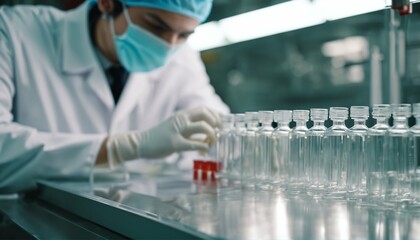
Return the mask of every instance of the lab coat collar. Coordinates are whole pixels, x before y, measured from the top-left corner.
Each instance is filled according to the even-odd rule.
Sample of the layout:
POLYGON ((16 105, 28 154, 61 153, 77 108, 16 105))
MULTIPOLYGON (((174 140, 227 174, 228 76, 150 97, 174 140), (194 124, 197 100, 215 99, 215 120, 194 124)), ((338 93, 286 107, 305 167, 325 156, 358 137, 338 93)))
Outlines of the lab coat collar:
POLYGON ((76 9, 70 11, 65 15, 61 34, 60 35, 61 49, 62 71, 68 74, 86 74, 89 86, 110 112, 112 112, 115 106, 112 95, 107 82, 106 77, 96 55, 93 44, 90 38, 88 19, 88 12, 90 8, 95 2, 87 1, 76 9))
POLYGON ((62 47, 61 52, 62 66, 62 70, 67 73, 74 74, 78 74, 86 72, 93 68, 97 60, 95 54, 92 42, 89 35, 88 12, 93 3, 87 0, 84 4, 73 10, 67 12, 64 19, 61 35, 61 39, 62 47))

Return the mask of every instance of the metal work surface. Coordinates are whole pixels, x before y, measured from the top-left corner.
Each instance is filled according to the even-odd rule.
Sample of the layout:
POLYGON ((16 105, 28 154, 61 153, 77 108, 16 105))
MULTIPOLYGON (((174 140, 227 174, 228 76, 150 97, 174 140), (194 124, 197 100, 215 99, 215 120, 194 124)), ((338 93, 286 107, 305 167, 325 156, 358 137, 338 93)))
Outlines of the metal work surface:
POLYGON ((193 183, 190 176, 134 177, 128 183, 107 183, 95 184, 93 188, 87 183, 62 183, 40 182, 41 198, 69 211, 87 218, 125 236, 134 238, 151 237, 179 237, 184 239, 189 237, 231 239, 420 239, 420 211, 416 209, 388 209, 349 201, 333 199, 314 199, 308 196, 287 196, 280 191, 273 191, 246 189, 219 181, 212 183, 193 183), (102 219, 113 219, 107 222, 102 219), (99 220, 94 215, 101 216, 99 220))
POLYGON ((11 199, 4 199, 0 197, 0 239, 122 239, 122 236, 112 232, 84 219, 69 213, 48 203, 38 201, 30 196, 23 197, 21 196, 11 199))

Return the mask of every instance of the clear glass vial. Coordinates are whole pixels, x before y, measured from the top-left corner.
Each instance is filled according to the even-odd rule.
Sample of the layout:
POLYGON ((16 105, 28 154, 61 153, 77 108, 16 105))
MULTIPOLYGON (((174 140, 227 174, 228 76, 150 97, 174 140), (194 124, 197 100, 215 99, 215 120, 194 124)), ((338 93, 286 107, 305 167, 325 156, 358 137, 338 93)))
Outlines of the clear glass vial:
POLYGON ((290 138, 290 155, 288 167, 289 176, 289 180, 287 190, 290 192, 299 192, 303 191, 306 186, 306 178, 307 180, 306 172, 307 172, 305 168, 307 164, 308 153, 307 134, 308 129, 306 124, 309 119, 309 110, 293 110, 293 119, 296 123, 296 127, 291 131, 290 138))
POLYGON ((272 156, 271 169, 272 181, 275 186, 279 187, 283 187, 287 182, 287 163, 289 162, 290 142, 290 135, 291 129, 289 125, 292 120, 292 110, 275 110, 274 113, 274 121, 278 124, 272 135, 272 156))
POLYGON ((369 106, 352 106, 350 109, 350 117, 354 120, 354 124, 352 128, 350 128, 350 148, 347 172, 347 192, 349 198, 357 198, 362 197, 367 195, 366 186, 366 178, 367 152, 367 140, 368 128, 366 125, 366 121, 369 117, 369 106))
POLYGON ((328 197, 343 197, 346 193, 347 168, 349 151, 349 131, 345 124, 345 121, 348 117, 348 108, 344 107, 330 107, 330 118, 333 122, 333 125, 327 129, 324 139, 326 159, 325 167, 327 180, 326 183, 326 193, 328 197))
POLYGON ((416 205, 420 205, 420 103, 417 103, 413 104, 413 116, 414 116, 416 120, 416 124, 410 129, 412 138, 411 144, 412 148, 411 153, 412 151, 412 155, 414 167, 414 171, 411 177, 411 194, 413 199, 413 203, 416 205))
POLYGON ((409 172, 413 166, 410 166, 409 156, 410 146, 409 148, 410 136, 410 132, 408 126, 408 119, 411 115, 411 104, 397 104, 391 106, 393 120, 393 126, 388 131, 385 139, 388 150, 388 156, 385 161, 384 168, 384 202, 387 204, 392 203, 390 204, 408 201, 410 197, 410 181, 409 172))
POLYGON ((271 137, 274 130, 272 126, 273 118, 273 111, 259 111, 259 121, 261 125, 259 130, 257 132, 258 143, 257 152, 257 156, 255 160, 255 174, 258 182, 267 183, 270 179, 272 150, 271 149, 272 141, 271 137))
POLYGON ((226 177, 230 175, 228 166, 232 158, 232 132, 234 125, 234 114, 227 114, 222 116, 222 128, 217 130, 216 134, 217 138, 216 152, 217 156, 217 160, 220 164, 219 163, 220 168, 219 170, 221 176, 226 177))
POLYGON ((310 109, 310 117, 313 122, 313 127, 308 130, 307 134, 309 147, 308 162, 308 194, 313 196, 317 196, 321 195, 324 189, 326 182, 325 159, 325 148, 323 139, 326 131, 325 122, 328 118, 328 109, 312 108, 314 109, 310 109))
POLYGON ((259 128, 258 112, 245 112, 246 131, 242 137, 242 152, 241 154, 242 158, 242 162, 241 181, 244 186, 253 186, 255 183, 255 164, 257 144, 257 132, 259 128))
POLYGON ((234 127, 232 131, 232 158, 230 162, 228 162, 228 166, 230 174, 230 178, 234 179, 235 180, 240 180, 242 167, 241 166, 242 161, 241 157, 242 145, 242 136, 245 134, 246 130, 245 118, 245 114, 235 114, 234 117, 234 127))
POLYGON ((372 113, 372 117, 376 120, 376 124, 368 130, 367 143, 368 154, 367 169, 367 192, 370 199, 375 202, 379 201, 382 195, 382 189, 381 187, 384 180, 383 170, 385 161, 388 154, 385 138, 386 134, 390 127, 388 122, 391 115, 390 104, 377 104, 373 106, 372 113))

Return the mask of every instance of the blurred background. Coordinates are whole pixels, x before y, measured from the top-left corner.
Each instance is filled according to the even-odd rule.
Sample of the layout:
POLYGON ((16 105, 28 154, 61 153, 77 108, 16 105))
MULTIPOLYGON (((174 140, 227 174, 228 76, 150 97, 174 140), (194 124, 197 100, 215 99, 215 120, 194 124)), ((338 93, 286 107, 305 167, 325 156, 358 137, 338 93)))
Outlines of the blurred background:
MULTIPOLYGON (((196 32, 191 40, 191 45, 200 51, 215 90, 229 106, 233 112, 242 112, 256 110, 295 109, 307 109, 315 107, 370 105, 377 103, 411 103, 420 102, 420 3, 412 2, 412 14, 401 16, 390 8, 391 2, 384 0, 291 0, 215 0, 213 10, 208 20, 196 32), (258 11, 267 18, 260 21, 258 11), (243 34, 235 38, 234 33, 243 34), (270 12, 275 14, 270 17, 270 12)), ((0 4, 47 4, 63 9, 72 9, 84 1, 22 0, 18 1, 0 0, 0 4)))

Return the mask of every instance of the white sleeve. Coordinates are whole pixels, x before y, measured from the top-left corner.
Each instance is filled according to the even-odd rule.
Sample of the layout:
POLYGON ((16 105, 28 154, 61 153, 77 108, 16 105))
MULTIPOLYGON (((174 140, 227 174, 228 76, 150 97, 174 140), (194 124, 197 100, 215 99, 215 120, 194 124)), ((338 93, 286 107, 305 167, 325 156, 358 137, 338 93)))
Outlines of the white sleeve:
MULTIPOLYGON (((185 109, 200 106, 205 106, 217 111, 220 113, 225 114, 230 112, 229 108, 216 93, 210 82, 210 80, 203 63, 198 52, 194 51, 187 46, 182 53, 184 58, 183 62, 178 62, 178 64, 182 64, 183 69, 187 72, 188 79, 184 79, 183 87, 179 91, 179 101, 177 106, 177 110, 185 109)), ((196 159, 203 160, 203 157, 196 151, 187 151, 183 152, 180 152, 178 158, 178 169, 188 170, 192 169, 193 160, 196 159)), ((215 159, 214 148, 207 157, 215 159)))
POLYGON ((214 88, 210 83, 210 81, 205 69, 205 67, 198 53, 194 51, 187 46, 184 47, 188 49, 184 49, 182 53, 185 58, 183 62, 177 64, 182 64, 186 72, 183 86, 179 93, 179 100, 178 104, 177 109, 178 110, 200 106, 205 106, 224 114, 229 113, 229 109, 228 107, 215 92, 214 88))
POLYGON ((105 137, 104 135, 84 135, 52 133, 40 132, 33 128, 13 122, 13 103, 15 92, 14 78, 13 55, 12 48, 0 18, 0 193, 12 193, 27 190, 35 187, 37 179, 60 179, 72 177, 87 179, 93 166, 98 151, 101 143, 105 137))

